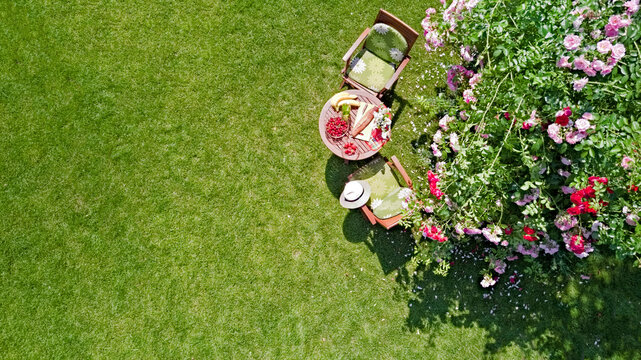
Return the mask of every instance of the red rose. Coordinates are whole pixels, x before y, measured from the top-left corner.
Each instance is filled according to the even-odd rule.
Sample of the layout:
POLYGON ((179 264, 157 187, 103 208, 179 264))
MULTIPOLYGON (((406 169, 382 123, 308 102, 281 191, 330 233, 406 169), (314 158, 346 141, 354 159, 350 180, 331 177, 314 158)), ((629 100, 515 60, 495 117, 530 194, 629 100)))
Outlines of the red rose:
POLYGON ((510 227, 509 227, 505 229, 505 234, 507 235, 511 235, 513 231, 514 230, 510 227))
POLYGON ((527 226, 524 227, 524 232, 527 234, 531 235, 535 233, 536 231, 533 229, 527 226))
POLYGON ((580 254, 584 252, 585 251, 584 240, 580 235, 573 235, 569 244, 571 250, 576 254, 580 254))
POLYGON ((564 110, 564 115, 568 117, 572 115, 572 112, 570 107, 566 107, 562 110, 564 110))
POLYGON ((539 239, 535 236, 529 235, 524 235, 523 237, 524 239, 532 242, 533 241, 535 241, 539 239))
POLYGON ((565 115, 561 115, 556 117, 556 123, 562 126, 567 126, 569 121, 569 117, 565 115))
POLYGON ((573 215, 578 215, 582 213, 582 208, 581 210, 580 206, 575 206, 567 209, 568 214, 573 215))

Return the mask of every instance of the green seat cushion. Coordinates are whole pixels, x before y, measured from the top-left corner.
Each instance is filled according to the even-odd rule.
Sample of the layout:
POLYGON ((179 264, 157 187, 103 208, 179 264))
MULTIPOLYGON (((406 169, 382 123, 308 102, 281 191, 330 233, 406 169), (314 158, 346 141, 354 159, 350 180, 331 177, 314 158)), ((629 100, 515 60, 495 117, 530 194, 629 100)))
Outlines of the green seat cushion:
POLYGON ((404 204, 407 197, 412 193, 411 189, 403 187, 399 187, 395 189, 385 197, 381 199, 370 199, 370 207, 375 216, 381 219, 386 219, 401 214, 404 208, 404 204))
POLYGON ((408 45, 406 40, 401 33, 389 25, 382 23, 376 23, 372 28, 366 40, 364 47, 385 61, 399 64, 405 56, 408 50, 408 45))
POLYGON ((383 60, 366 49, 363 49, 353 58, 350 67, 348 74, 349 78, 376 92, 380 91, 395 72, 395 66, 383 60))
POLYGON ((403 208, 402 204, 410 189, 401 186, 397 173, 386 163, 382 157, 378 157, 359 169, 352 175, 352 180, 364 180, 369 183, 371 190, 371 194, 368 203, 374 214, 381 219, 385 219, 400 214, 403 208))

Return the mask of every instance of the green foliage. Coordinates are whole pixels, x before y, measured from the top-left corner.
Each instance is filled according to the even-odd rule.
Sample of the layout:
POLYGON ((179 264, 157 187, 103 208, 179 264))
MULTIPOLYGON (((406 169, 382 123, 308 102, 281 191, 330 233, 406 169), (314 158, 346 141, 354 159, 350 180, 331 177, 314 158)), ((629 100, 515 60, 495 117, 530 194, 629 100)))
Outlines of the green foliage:
MULTIPOLYGON (((441 201, 428 191, 418 192, 417 205, 409 207, 407 225, 412 227, 418 237, 425 225, 436 225, 448 232, 452 243, 468 241, 464 232, 479 233, 473 238, 494 254, 491 259, 501 259, 515 253, 530 255, 527 250, 535 246, 540 261, 554 264, 554 270, 579 260, 565 247, 572 236, 578 235, 585 239, 588 250, 576 252, 586 257, 593 247, 608 246, 619 258, 637 255, 641 249, 641 241, 631 219, 641 213, 641 196, 630 188, 641 183, 640 129, 641 111, 635 104, 641 99, 641 68, 638 41, 641 36, 638 14, 633 15, 630 26, 620 30, 620 36, 611 42, 625 45, 626 55, 612 66, 612 72, 588 76, 581 71, 561 67, 557 62, 566 55, 571 63, 581 57, 598 59, 604 57, 596 49, 596 42, 605 38, 593 31, 602 31, 612 15, 624 13, 623 2, 592 1, 573 5, 569 2, 496 1, 480 3, 457 22, 457 30, 447 34, 453 48, 466 47, 474 59, 452 67, 468 72, 456 91, 438 95, 438 100, 448 96, 458 103, 453 107, 444 102, 419 102, 441 116, 440 127, 427 134, 433 139, 425 161, 439 176, 438 186, 446 195, 441 201), (584 200, 597 214, 583 213, 575 217, 576 224, 567 228, 554 223, 567 220, 569 208, 577 206, 566 192, 572 186, 575 190, 594 187, 595 195, 584 200), (577 50, 565 50, 564 41, 570 34, 579 34, 583 42, 577 50), (607 186, 587 180, 592 176, 608 178, 607 186), (556 246, 561 250, 551 257, 541 250, 556 246), (525 227, 535 229, 535 242, 525 234, 525 227), (566 125, 557 117, 568 111, 570 123, 566 125), (588 83, 583 89, 574 83, 582 78, 588 83), (623 168, 624 157, 631 160, 628 171, 623 168), (489 233, 496 225, 502 230, 494 236, 489 233), (452 145, 452 137, 459 140, 459 150, 452 145), (555 258, 568 256, 566 260, 559 262, 555 258), (588 16, 589 11, 586 6, 596 10, 588 16), (454 115, 455 121, 443 120, 454 115), (479 100, 468 99, 471 93, 479 100)), ((539 274, 552 270, 535 262, 528 269, 539 274)))

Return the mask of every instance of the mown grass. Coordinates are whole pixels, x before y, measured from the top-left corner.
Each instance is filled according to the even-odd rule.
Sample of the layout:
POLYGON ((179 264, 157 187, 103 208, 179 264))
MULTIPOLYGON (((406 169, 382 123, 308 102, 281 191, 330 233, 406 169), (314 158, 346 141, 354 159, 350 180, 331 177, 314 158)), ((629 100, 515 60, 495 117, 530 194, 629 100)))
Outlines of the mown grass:
MULTIPOLYGON (((6 358, 478 358, 486 356, 502 358, 547 357, 557 354, 633 357, 639 346, 638 315, 633 310, 639 303, 638 272, 623 267, 617 281, 603 288, 597 279, 589 290, 577 285, 562 305, 586 295, 589 303, 605 290, 618 296, 605 298, 601 318, 542 308, 541 321, 520 323, 507 311, 499 317, 489 314, 476 278, 415 278, 402 269, 412 250, 409 234, 370 227, 360 214, 342 209, 336 199, 347 176, 358 164, 346 164, 331 155, 317 137, 317 116, 325 100, 337 90, 341 56, 383 6, 419 30, 426 3, 394 1, 263 2, 251 1, 17 1, 0 3, 0 222, 0 353, 6 358), (477 310, 453 319, 445 315, 459 294, 477 310), (574 342, 561 341, 563 322, 573 319, 580 326, 570 329, 574 342), (595 334, 587 327, 600 321, 601 344, 588 346, 595 334)), ((433 93, 440 57, 424 54, 420 40, 412 53, 414 58, 389 101, 397 115, 393 139, 383 151, 384 156, 396 154, 411 168, 418 171, 418 157, 412 148, 427 120, 414 109, 414 96, 433 93)), ((533 299, 545 287, 531 287, 533 299)), ((508 299, 493 300, 508 308, 508 299)))

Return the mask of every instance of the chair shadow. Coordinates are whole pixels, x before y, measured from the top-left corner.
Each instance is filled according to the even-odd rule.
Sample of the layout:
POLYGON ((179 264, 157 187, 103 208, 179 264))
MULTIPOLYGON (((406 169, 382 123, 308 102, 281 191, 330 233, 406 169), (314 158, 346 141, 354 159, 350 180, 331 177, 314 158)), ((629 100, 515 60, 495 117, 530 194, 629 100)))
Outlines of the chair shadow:
POLYGON ((589 265, 591 278, 587 280, 580 278, 580 272, 569 277, 561 276, 550 280, 544 285, 538 284, 526 276, 520 276, 515 284, 511 284, 508 278, 516 268, 519 274, 524 274, 525 268, 511 267, 492 290, 480 288, 477 274, 484 260, 457 259, 448 277, 437 276, 428 271, 410 274, 406 269, 399 274, 397 281, 403 290, 411 292, 408 302, 409 313, 406 325, 409 331, 438 334, 444 324, 462 329, 481 328, 486 332, 486 338, 490 340, 483 351, 490 357, 504 351, 511 346, 517 346, 528 358, 541 357, 535 353, 543 353, 545 358, 557 359, 576 358, 639 358, 641 351, 641 314, 638 310, 641 303, 641 271, 630 263, 617 261, 612 257, 594 258, 589 265))
MULTIPOLYGON (((371 225, 367 219, 361 214, 360 209, 350 210, 343 222, 343 233, 346 239, 353 243, 364 243, 372 253, 377 255, 383 271, 385 275, 404 266, 413 254, 414 243, 411 233, 398 226, 388 231, 379 225, 371 225)), ((327 160, 325 173, 327 186, 329 190, 335 197, 339 198, 349 175, 370 160, 352 161, 348 164, 344 164, 344 160, 332 155, 327 160)))

